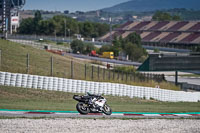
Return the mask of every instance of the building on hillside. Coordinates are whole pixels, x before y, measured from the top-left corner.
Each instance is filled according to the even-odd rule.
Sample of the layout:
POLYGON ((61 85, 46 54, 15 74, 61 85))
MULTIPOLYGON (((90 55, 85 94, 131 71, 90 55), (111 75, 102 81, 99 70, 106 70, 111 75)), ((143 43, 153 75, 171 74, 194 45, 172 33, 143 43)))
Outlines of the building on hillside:
POLYGON ((126 38, 131 33, 135 32, 141 36, 142 41, 143 45, 165 46, 170 47, 180 47, 185 48, 197 46, 200 46, 200 21, 146 21, 138 22, 134 21, 130 21, 124 24, 123 24, 118 28, 114 29, 111 34, 109 33, 100 38, 100 41, 110 42, 110 38, 118 37, 122 36, 122 38, 126 38), (109 36, 112 34, 112 37, 109 36))

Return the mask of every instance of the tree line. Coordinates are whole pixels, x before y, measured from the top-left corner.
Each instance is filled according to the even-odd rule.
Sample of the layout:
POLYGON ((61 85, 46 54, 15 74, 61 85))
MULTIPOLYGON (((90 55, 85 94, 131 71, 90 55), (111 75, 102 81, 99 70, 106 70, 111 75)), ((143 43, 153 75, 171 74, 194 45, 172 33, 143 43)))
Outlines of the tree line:
POLYGON ((172 15, 169 13, 161 11, 156 11, 152 18, 152 20, 157 21, 169 21, 173 20, 174 21, 178 21, 182 20, 180 16, 176 15, 172 15))
POLYGON ((89 21, 83 22, 79 22, 76 20, 72 18, 64 16, 65 15, 58 15, 46 20, 43 19, 41 14, 40 11, 36 11, 34 17, 35 18, 31 18, 23 19, 18 29, 18 33, 23 34, 30 34, 45 35, 49 35, 66 36, 70 36, 74 34, 80 34, 84 37, 87 37, 94 38, 102 36, 108 32, 109 30, 109 25, 104 23, 102 24, 103 23, 87 22, 89 21))
POLYGON ((124 39, 121 37, 115 37, 112 43, 112 45, 104 45, 100 48, 96 48, 93 44, 89 43, 86 43, 79 40, 75 40, 70 44, 72 49, 73 53, 88 54, 93 50, 97 50, 95 51, 99 54, 101 54, 104 52, 114 52, 114 56, 117 57, 118 57, 120 53, 123 53, 124 55, 128 55, 129 59, 129 60, 143 62, 146 58, 148 54, 144 48, 142 46, 141 41, 141 37, 137 34, 134 32, 129 35, 124 39))

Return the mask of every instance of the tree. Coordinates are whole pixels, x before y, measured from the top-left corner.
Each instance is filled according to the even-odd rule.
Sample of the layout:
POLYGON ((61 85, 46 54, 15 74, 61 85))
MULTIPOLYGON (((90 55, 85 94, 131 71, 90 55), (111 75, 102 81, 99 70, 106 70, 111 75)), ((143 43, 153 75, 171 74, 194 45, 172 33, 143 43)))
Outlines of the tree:
POLYGON ((33 28, 34 33, 39 34, 40 32, 39 22, 43 19, 42 18, 40 11, 36 11, 34 17, 33 22, 34 30, 33 28))
POLYGON ((145 50, 144 49, 139 47, 135 44, 133 44, 130 42, 129 42, 125 45, 125 49, 124 50, 129 57, 130 60, 135 61, 139 61, 140 59, 141 57, 142 59, 142 56, 146 55, 145 50))
POLYGON ((172 20, 177 21, 178 21, 182 20, 180 16, 176 15, 174 15, 173 17, 172 15, 172 20))
POLYGON ((84 22, 83 25, 83 31, 84 32, 80 33, 86 37, 88 37, 92 35, 94 31, 94 27, 91 22, 84 22))
POLYGON ((95 50, 95 46, 91 43, 84 43, 84 47, 85 47, 83 52, 84 54, 88 54, 93 50, 95 50))
POLYGON ((110 45, 104 45, 100 48, 99 53, 100 54, 102 54, 104 52, 110 52, 112 50, 112 46, 110 45))
POLYGON ((125 41, 120 35, 119 40, 116 36, 114 39, 112 43, 113 43, 113 45, 111 49, 111 51, 115 52, 114 53, 114 56, 118 56, 119 54, 119 52, 123 51, 125 45, 125 41))
POLYGON ((84 37, 88 37, 95 38, 103 35, 109 31, 109 25, 105 24, 96 23, 90 22, 78 22, 77 20, 61 15, 54 16, 54 17, 43 21, 40 11, 36 11, 35 13, 35 17, 33 19, 31 18, 26 19, 22 20, 22 24, 21 22, 18 32, 22 34, 38 34, 51 35, 56 33, 57 36, 64 36, 66 31, 67 34, 65 35, 71 36, 74 34, 80 34, 84 37), (71 31, 69 32, 68 33, 68 28, 71 31))
POLYGON ((74 53, 78 53, 76 52, 83 53, 84 49, 84 43, 82 41, 78 40, 74 40, 70 45, 73 52, 74 53))
POLYGON ((153 15, 152 19, 155 21, 170 21, 171 19, 171 15, 168 13, 163 12, 159 11, 158 11, 153 15))
POLYGON ((181 17, 177 15, 175 15, 173 16, 166 12, 156 11, 157 12, 153 15, 152 20, 157 21, 171 21, 169 20, 180 21, 181 19, 181 17))
POLYGON ((130 60, 135 61, 142 61, 140 62, 144 61, 144 57, 148 56, 147 55, 147 53, 145 49, 143 48, 142 47, 141 43, 141 39, 139 35, 135 33, 131 33, 128 37, 124 39, 122 37, 118 37, 120 38, 115 37, 113 43, 112 41, 113 45, 112 46, 110 45, 105 45, 100 48, 100 53, 104 52, 108 52, 110 51, 114 52, 114 55, 117 56, 119 55, 119 52, 123 52, 127 54, 125 55, 128 55, 130 60))
POLYGON ((89 54, 91 51, 96 49, 94 45, 91 43, 85 43, 79 40, 77 40, 73 41, 70 45, 71 45, 71 50, 72 48, 73 53, 77 53, 78 52, 84 54, 89 54))
POLYGON ((18 28, 18 32, 24 34, 33 34, 34 29, 33 20, 32 18, 26 18, 28 19, 23 19, 21 23, 20 22, 20 27, 18 28))
POLYGON ((105 24, 98 23, 94 23, 94 29, 97 34, 97 36, 102 36, 108 32, 109 30, 109 25, 104 23, 105 24))
POLYGON ((55 26, 54 31, 56 35, 61 35, 59 36, 64 35, 64 31, 65 27, 64 29, 64 23, 63 16, 59 15, 55 16, 52 18, 52 20, 55 26))
POLYGON ((39 22, 40 31, 39 32, 40 34, 49 35, 53 34, 54 33, 55 23, 54 25, 53 21, 45 20, 43 20, 39 22))
POLYGON ((69 14, 69 12, 70 11, 66 10, 65 9, 64 14, 69 14))
POLYGON ((132 42, 130 43, 135 44, 139 47, 142 47, 141 43, 141 39, 140 35, 139 35, 135 32, 134 32, 130 34, 126 37, 126 42, 132 42))
POLYGON ((36 11, 34 15, 34 22, 40 22, 38 21, 42 20, 42 16, 40 11, 36 11))

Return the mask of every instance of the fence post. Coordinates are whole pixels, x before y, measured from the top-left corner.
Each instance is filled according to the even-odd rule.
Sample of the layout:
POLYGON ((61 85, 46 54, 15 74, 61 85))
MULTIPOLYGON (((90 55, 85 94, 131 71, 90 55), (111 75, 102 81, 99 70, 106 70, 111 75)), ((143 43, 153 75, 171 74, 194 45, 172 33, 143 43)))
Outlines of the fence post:
POLYGON ((53 76, 53 56, 51 56, 51 76, 53 76))
POLYGON ((110 81, 111 73, 111 72, 109 68, 109 73, 108 78, 110 81))
POLYGON ((122 82, 124 79, 123 80, 124 77, 124 73, 122 71, 121 76, 122 82))
POLYGON ((126 73, 126 82, 127 84, 128 77, 128 73, 126 73))
POLYGON ((91 77, 92 81, 94 77, 93 73, 94 75, 94 66, 92 66, 92 73, 91 77))
POLYGON ((136 80, 136 73, 134 71, 133 76, 133 82, 137 81, 136 80))
POLYGON ((27 57, 27 75, 29 72, 29 67, 30 57, 28 52, 27 57))
POLYGON ((162 81, 165 81, 165 76, 166 75, 162 74, 162 81))
POLYGON ((103 80, 105 80, 105 68, 103 68, 103 80))
POLYGON ((117 74, 117 80, 119 80, 119 69, 117 72, 118 76, 117 74))
POLYGON ((100 67, 98 65, 98 81, 100 77, 99 72, 100 74, 100 67))
POLYGON ((147 82, 149 82, 149 74, 148 72, 146 76, 147 82))
POLYGON ((74 76, 73 73, 73 60, 71 60, 71 78, 72 80, 74 76))
POLYGON ((113 70, 113 82, 115 79, 115 70, 113 70))
POLYGON ((87 65, 85 63, 85 80, 87 77, 87 65))
POLYGON ((149 81, 150 79, 152 83, 153 78, 151 73, 150 72, 149 79, 149 81))

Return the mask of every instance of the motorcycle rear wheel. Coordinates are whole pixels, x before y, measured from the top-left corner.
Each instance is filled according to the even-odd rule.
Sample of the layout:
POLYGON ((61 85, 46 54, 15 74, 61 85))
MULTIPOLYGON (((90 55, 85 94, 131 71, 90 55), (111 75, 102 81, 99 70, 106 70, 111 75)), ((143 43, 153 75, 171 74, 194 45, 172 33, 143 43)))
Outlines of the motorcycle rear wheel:
POLYGON ((89 113, 90 111, 88 107, 86 107, 86 104, 82 102, 79 102, 76 106, 77 111, 81 114, 85 115, 89 113))
POLYGON ((109 106, 106 104, 105 104, 102 111, 103 111, 103 113, 107 115, 111 115, 112 113, 112 109, 109 107, 111 106, 109 106))

